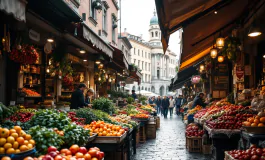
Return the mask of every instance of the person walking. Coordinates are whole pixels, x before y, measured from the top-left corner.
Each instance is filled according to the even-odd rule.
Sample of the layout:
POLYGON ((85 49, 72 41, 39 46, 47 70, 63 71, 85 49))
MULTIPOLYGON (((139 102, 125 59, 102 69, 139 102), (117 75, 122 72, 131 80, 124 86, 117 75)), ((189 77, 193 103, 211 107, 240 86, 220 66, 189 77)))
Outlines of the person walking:
POLYGON ((162 101, 159 95, 156 100, 157 114, 160 114, 160 112, 162 116, 161 106, 162 104, 162 101))
POLYGON ((168 97, 164 96, 163 100, 162 101, 162 105, 164 118, 167 118, 169 105, 169 101, 168 97))
POLYGON ((178 98, 177 97, 175 101, 177 102, 175 102, 176 106, 176 114, 179 115, 180 114, 180 110, 182 99, 182 95, 178 95, 180 96, 178 98))
POLYGON ((175 105, 175 101, 172 96, 169 98, 169 106, 170 116, 171 118, 173 114, 173 110, 175 105))
POLYGON ((71 98, 71 103, 70 108, 73 109, 77 109, 85 107, 83 106, 88 106, 87 102, 86 104, 85 101, 84 92, 87 88, 88 87, 84 84, 82 83, 80 84, 79 84, 77 89, 72 93, 71 98))

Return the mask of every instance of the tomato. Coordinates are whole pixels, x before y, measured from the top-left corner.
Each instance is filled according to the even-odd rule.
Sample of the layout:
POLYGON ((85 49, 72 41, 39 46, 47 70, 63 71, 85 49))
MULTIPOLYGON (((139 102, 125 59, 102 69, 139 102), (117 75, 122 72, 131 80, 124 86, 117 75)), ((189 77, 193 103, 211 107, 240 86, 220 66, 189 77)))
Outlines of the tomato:
POLYGON ((63 160, 63 157, 61 155, 57 155, 54 159, 55 160, 63 160))
POLYGON ((104 152, 99 151, 101 152, 99 152, 99 157, 98 157, 100 160, 104 158, 104 152))
POLYGON ((76 154, 79 150, 79 146, 77 145, 72 145, 70 148, 70 152, 71 150, 72 154, 76 154))
POLYGON ((78 152, 75 154, 76 158, 83 158, 84 155, 82 154, 84 153, 78 152))
POLYGON ((52 151, 56 152, 57 150, 57 148, 53 146, 50 146, 48 149, 48 153, 52 152, 52 151))
POLYGON ((79 150, 80 153, 86 154, 87 153, 87 149, 84 147, 80 147, 79 150))
MULTIPOLYGON (((101 150, 97 147, 93 147, 92 149, 94 149, 98 151, 99 151, 101 150)), ((90 149, 91 149, 91 148, 90 147, 90 149)))
POLYGON ((87 152, 92 156, 90 157, 96 157, 97 156, 97 152, 99 152, 95 149, 91 149, 87 152))
POLYGON ((87 153, 87 154, 84 155, 84 159, 87 160, 91 160, 91 155, 87 153))

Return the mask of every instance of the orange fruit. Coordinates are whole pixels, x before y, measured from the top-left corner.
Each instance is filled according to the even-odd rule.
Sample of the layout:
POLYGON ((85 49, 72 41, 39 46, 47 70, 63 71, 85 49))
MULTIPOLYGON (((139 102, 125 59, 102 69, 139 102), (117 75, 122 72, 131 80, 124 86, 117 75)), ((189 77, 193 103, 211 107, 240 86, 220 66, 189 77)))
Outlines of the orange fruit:
POLYGON ((255 119, 254 122, 255 123, 259 124, 259 119, 255 119))
POLYGON ((0 138, 0 146, 5 146, 3 145, 7 142, 6 138, 0 138))
POLYGON ((19 126, 14 126, 14 129, 17 131, 15 132, 19 134, 21 132, 22 128, 19 126))
POLYGON ((7 142, 13 144, 15 142, 15 138, 11 136, 10 135, 7 139, 7 142))
POLYGON ((29 141, 28 140, 24 140, 24 143, 22 144, 27 145, 29 144, 29 141))
POLYGON ((15 153, 20 153, 21 151, 19 149, 15 149, 15 153))
POLYGON ((265 117, 261 117, 260 120, 260 122, 265 123, 265 117))
POLYGON ((264 127, 265 125, 263 123, 259 123, 258 126, 259 127, 264 127))
POLYGON ((5 154, 5 148, 1 147, 0 148, 0 154, 5 154))
POLYGON ((104 130, 102 133, 102 136, 106 136, 107 134, 106 130, 105 132, 104 130))
POLYGON ((3 156, 1 160, 11 160, 11 158, 6 156, 4 158, 3 156))
POLYGON ((27 146, 30 150, 31 149, 33 148, 33 145, 29 143, 27 146))
POLYGON ((10 133, 8 129, 6 128, 2 128, 0 132, 0 137, 5 138, 7 138, 8 137, 10 133))
POLYGON ((19 134, 19 136, 25 138, 26 134, 22 129, 19 134))
POLYGON ((20 151, 24 152, 22 151, 26 151, 30 149, 25 145, 21 145, 23 146, 20 146, 19 150, 20 148, 20 151))
POLYGON ((35 141, 32 139, 28 141, 30 142, 29 143, 33 145, 34 146, 35 145, 35 141))
POLYGON ((16 130, 15 129, 11 129, 9 130, 10 134, 15 133, 16 133, 16 130))
POLYGON ((30 140, 32 138, 31 135, 27 134, 25 136, 25 140, 30 140))
POLYGON ((121 133, 118 132, 116 135, 119 137, 121 136, 121 133))
POLYGON ((11 133, 11 136, 15 138, 16 140, 18 137, 18 133, 11 133))
POLYGON ((23 145, 24 143, 24 138, 23 137, 19 137, 15 140, 20 144, 18 145, 23 145))
POLYGON ((98 136, 102 136, 103 135, 100 131, 100 133, 98 133, 98 136))
POLYGON ((13 148, 9 148, 8 150, 7 148, 6 154, 14 154, 15 153, 15 149, 13 148))
POLYGON ((251 123, 249 122, 245 122, 245 126, 251 126, 251 123))
POLYGON ((257 123, 252 123, 251 125, 252 127, 256 127, 257 125, 257 123))
POLYGON ((6 143, 4 146, 4 147, 6 150, 10 148, 12 148, 12 144, 10 143, 6 143))
POLYGON ((75 154, 76 158, 83 158, 84 154, 83 156, 83 153, 78 152, 75 154))
POLYGON ((13 144, 13 148, 16 149, 18 149, 19 145, 19 144, 16 140, 13 144))
POLYGON ((247 120, 251 123, 253 123, 254 122, 254 118, 250 118, 247 120))

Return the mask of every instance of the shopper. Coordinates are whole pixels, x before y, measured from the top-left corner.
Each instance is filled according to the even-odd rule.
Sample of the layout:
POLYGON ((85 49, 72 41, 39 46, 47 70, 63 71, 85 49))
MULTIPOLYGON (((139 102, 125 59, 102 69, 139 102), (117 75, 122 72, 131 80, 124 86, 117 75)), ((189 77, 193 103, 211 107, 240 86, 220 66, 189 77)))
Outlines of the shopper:
POLYGON ((85 103, 84 92, 86 88, 87 90, 87 86, 85 84, 81 83, 81 85, 80 83, 78 87, 72 94, 71 99, 71 103, 70 108, 73 109, 83 108, 85 106, 89 106, 87 105, 89 104, 85 103))
POLYGON ((169 101, 168 97, 164 96, 163 100, 162 101, 162 105, 164 118, 167 118, 169 105, 169 101))
POLYGON ((92 107, 91 100, 91 99, 94 94, 94 90, 90 88, 89 90, 88 88, 88 90, 85 97, 85 103, 88 104, 89 107, 92 107))
POLYGON ((204 95, 205 94, 201 92, 201 93, 198 94, 194 99, 192 108, 194 108, 198 105, 203 107, 203 109, 206 105, 206 103, 204 103, 203 99, 204 95))
POLYGON ((137 99, 137 94, 136 96, 135 90, 132 90, 132 97, 135 99, 133 100, 137 99))
POLYGON ((160 112, 162 116, 161 107, 162 101, 159 95, 156 100, 156 102, 157 114, 160 114, 160 112))
POLYGON ((178 99, 177 97, 175 101, 176 109, 176 114, 179 115, 180 114, 180 110, 182 99, 182 95, 179 95, 178 99))
POLYGON ((173 114, 173 110, 175 105, 175 101, 172 96, 171 96, 169 100, 169 106, 170 116, 171 118, 173 114))

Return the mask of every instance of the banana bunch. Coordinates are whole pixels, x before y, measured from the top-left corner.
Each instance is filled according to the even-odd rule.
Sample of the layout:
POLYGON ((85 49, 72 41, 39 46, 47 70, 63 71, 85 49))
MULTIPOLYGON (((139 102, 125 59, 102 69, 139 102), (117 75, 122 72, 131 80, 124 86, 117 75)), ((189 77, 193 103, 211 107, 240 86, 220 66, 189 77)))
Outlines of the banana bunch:
POLYGON ((27 109, 20 109, 19 112, 26 113, 35 113, 36 111, 36 109, 32 109, 31 108, 27 109))

